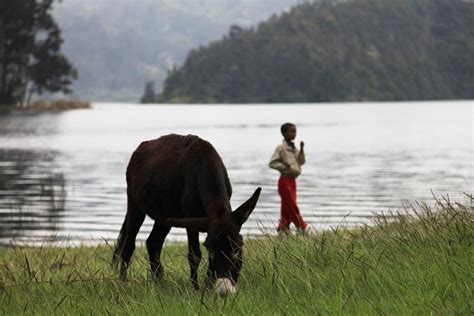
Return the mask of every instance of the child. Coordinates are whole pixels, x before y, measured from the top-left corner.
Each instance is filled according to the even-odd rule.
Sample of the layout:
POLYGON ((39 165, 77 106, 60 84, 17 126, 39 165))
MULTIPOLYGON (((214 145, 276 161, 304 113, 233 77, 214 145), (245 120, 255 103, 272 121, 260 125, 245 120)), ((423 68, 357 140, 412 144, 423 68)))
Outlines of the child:
POLYGON ((305 164, 304 141, 300 142, 300 151, 298 151, 293 142, 296 136, 296 125, 290 123, 286 123, 281 126, 281 132, 284 138, 283 143, 277 146, 271 158, 269 165, 270 167, 279 171, 281 175, 278 182, 278 191, 281 198, 281 212, 279 224, 277 228, 278 232, 288 233, 290 223, 293 222, 297 229, 303 232, 307 231, 308 226, 303 219, 298 208, 296 200, 296 183, 295 179, 301 174, 301 165, 305 164))

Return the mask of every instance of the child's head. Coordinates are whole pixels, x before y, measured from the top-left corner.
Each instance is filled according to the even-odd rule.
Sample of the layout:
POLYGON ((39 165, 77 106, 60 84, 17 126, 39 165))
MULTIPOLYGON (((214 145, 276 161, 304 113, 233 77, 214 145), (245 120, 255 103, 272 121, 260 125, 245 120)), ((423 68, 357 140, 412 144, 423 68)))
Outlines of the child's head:
POLYGON ((285 124, 281 125, 281 132, 286 141, 290 141, 294 140, 296 136, 296 125, 291 123, 283 123, 285 124))

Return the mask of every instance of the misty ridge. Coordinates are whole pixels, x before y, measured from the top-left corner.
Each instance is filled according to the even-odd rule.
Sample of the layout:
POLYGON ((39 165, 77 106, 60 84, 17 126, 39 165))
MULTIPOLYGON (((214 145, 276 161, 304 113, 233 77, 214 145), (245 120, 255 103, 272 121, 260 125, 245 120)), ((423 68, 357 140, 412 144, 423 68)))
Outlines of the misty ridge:
POLYGON ((65 37, 64 51, 78 70, 79 79, 72 85, 76 95, 96 101, 136 101, 141 97, 142 102, 189 103, 241 103, 377 101, 458 99, 472 99, 474 64, 473 18, 474 4, 460 0, 424 0, 414 1, 362 0, 346 1, 332 0, 310 1, 214 1, 206 0, 189 2, 175 1, 107 1, 85 1, 56 4, 55 14, 65 37))
POLYGON ((175 65, 181 65, 190 50, 218 39, 228 32, 230 26, 234 24, 244 27, 249 27, 267 19, 273 14, 278 14, 296 4, 296 0, 211 0, 189 1, 161 0, 106 0, 100 1, 83 0, 79 1, 65 1, 54 4, 53 14, 61 29, 64 38, 63 51, 77 69, 79 75, 72 87, 76 96, 94 101, 115 101, 136 102, 142 94, 145 82, 153 80, 157 90, 161 90, 161 85, 170 69, 175 65))

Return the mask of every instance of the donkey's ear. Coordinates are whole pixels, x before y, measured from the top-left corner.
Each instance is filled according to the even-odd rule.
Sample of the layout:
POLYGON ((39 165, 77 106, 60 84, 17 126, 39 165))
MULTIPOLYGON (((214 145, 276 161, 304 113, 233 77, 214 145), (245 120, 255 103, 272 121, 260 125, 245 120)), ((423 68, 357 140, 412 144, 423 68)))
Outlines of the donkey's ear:
POLYGON ((254 209, 256 205, 260 195, 261 189, 261 187, 258 187, 250 199, 245 202, 238 208, 233 212, 232 213, 232 217, 235 222, 240 226, 246 221, 254 209))
POLYGON ((209 218, 207 217, 201 217, 199 218, 188 218, 182 219, 170 218, 166 219, 165 224, 169 226, 176 227, 180 227, 188 229, 195 230, 201 232, 206 232, 208 231, 209 223, 209 218))

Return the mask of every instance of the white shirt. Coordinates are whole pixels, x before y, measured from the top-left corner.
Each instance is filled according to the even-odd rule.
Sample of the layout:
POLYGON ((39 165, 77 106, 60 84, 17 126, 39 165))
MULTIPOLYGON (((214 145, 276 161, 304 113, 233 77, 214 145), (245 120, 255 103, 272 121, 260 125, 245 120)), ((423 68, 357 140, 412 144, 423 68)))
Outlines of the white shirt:
POLYGON ((273 169, 279 170, 282 176, 287 176, 295 178, 301 174, 301 167, 305 162, 305 156, 304 151, 300 151, 295 147, 290 146, 284 139, 283 143, 277 146, 270 160, 269 166, 273 169))

